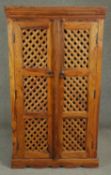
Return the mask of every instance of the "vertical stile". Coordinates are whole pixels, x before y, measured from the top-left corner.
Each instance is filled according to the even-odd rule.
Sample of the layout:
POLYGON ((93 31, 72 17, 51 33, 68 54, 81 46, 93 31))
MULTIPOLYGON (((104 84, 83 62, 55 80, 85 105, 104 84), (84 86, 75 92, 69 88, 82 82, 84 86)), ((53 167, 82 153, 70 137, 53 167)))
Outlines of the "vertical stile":
POLYGON ((61 137, 60 135, 61 123, 60 106, 60 100, 61 90, 59 85, 60 81, 61 62, 62 54, 62 27, 61 29, 62 24, 60 20, 54 20, 53 23, 53 56, 54 62, 53 66, 54 72, 54 84, 53 82, 54 86, 54 112, 53 129, 54 127, 53 137, 54 155, 53 155, 55 159, 59 158, 60 156, 60 148, 61 150, 60 145, 61 147, 60 143, 60 139, 61 137))

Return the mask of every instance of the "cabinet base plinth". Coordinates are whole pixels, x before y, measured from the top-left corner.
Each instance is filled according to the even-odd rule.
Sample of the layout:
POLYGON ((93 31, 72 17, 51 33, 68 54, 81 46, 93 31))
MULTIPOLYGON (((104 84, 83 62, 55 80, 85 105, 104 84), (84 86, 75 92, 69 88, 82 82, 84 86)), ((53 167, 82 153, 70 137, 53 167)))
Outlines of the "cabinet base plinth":
POLYGON ((47 159, 12 159, 12 165, 11 163, 12 168, 18 168, 33 167, 43 168, 48 167, 68 167, 66 168, 70 167, 68 168, 75 167, 89 167, 93 168, 94 167, 98 167, 99 163, 98 159, 61 159, 57 160, 47 159))

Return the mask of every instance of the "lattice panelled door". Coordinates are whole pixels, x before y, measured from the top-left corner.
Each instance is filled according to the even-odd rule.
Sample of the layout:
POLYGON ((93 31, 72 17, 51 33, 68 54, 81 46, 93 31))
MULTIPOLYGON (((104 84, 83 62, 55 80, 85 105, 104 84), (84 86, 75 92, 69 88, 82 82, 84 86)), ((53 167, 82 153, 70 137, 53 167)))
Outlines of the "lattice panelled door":
POLYGON ((61 57, 62 63, 61 76, 59 78, 61 92, 59 97, 60 109, 58 116, 57 115, 58 121, 54 119, 54 116, 52 102, 53 96, 52 89, 52 83, 53 79, 52 74, 53 70, 52 69, 52 48, 53 43, 51 37, 51 25, 49 21, 41 21, 43 22, 36 21, 30 22, 24 21, 26 22, 20 22, 14 23, 15 42, 14 46, 15 48, 15 69, 16 103, 17 127, 17 157, 36 158, 51 158, 54 147, 52 145, 52 137, 55 138, 52 131, 52 124, 54 120, 58 123, 58 133, 59 137, 57 145, 59 145, 57 154, 62 158, 89 157, 93 156, 93 142, 95 139, 93 132, 93 122, 95 122, 93 118, 94 113, 95 87, 96 65, 96 48, 97 22, 64 22, 63 25, 63 40, 60 40, 64 46, 61 52, 65 54, 61 57))
POLYGON ((52 124, 51 126, 52 120, 52 91, 51 93, 52 88, 51 86, 52 82, 51 71, 52 71, 51 60, 51 40, 50 23, 47 21, 38 22, 40 21, 26 22, 18 22, 14 24, 15 42, 15 62, 16 90, 17 98, 16 96, 17 124, 18 122, 17 129, 18 134, 17 143, 17 153, 19 157, 29 157, 46 158, 51 157, 52 147, 51 143, 52 139, 52 124))
POLYGON ((63 66, 61 80, 61 85, 62 89, 61 96, 61 124, 62 128, 60 128, 61 138, 61 143, 60 141, 61 149, 61 157, 63 158, 88 157, 93 156, 93 147, 92 147, 94 139, 93 130, 94 101, 95 91, 95 86, 96 64, 96 44, 97 26, 96 22, 91 22, 93 23, 87 22, 66 22, 63 24, 64 46, 64 51, 63 66))

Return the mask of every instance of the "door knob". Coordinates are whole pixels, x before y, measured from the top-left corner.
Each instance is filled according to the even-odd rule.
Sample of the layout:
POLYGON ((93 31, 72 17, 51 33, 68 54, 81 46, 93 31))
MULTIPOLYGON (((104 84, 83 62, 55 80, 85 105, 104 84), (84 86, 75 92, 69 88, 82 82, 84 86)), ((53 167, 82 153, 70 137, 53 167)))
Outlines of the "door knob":
POLYGON ((50 69, 48 72, 48 77, 52 77, 54 74, 50 69))
POLYGON ((60 73, 60 78, 64 78, 65 76, 63 69, 60 73))

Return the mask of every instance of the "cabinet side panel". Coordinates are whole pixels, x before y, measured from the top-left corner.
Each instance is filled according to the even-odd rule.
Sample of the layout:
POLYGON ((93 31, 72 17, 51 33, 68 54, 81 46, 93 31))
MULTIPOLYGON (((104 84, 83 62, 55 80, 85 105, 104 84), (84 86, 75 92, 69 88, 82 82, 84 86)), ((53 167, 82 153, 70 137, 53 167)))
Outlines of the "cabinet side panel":
POLYGON ((10 77, 10 91, 11 107, 12 123, 12 132, 13 130, 12 134, 13 148, 13 158, 16 154, 16 148, 17 144, 16 137, 17 139, 16 130, 16 119, 15 104, 15 79, 14 64, 14 50, 13 35, 13 21, 10 19, 8 19, 8 39, 9 55, 9 61, 10 77))
POLYGON ((97 54, 97 68, 96 83, 96 93, 95 108, 94 123, 95 128, 94 129, 95 133, 94 131, 94 139, 95 137, 94 144, 94 152, 96 158, 97 155, 97 145, 98 131, 98 127, 99 111, 100 102, 101 88, 101 81, 102 65, 102 51, 103 47, 102 49, 103 43, 103 34, 104 24, 104 20, 100 20, 102 19, 98 20, 98 39, 97 54))

